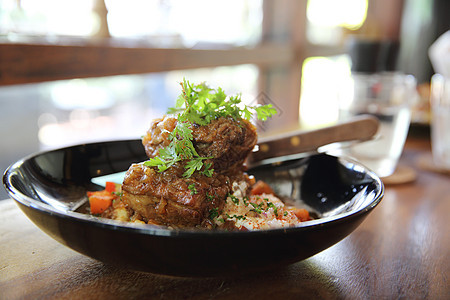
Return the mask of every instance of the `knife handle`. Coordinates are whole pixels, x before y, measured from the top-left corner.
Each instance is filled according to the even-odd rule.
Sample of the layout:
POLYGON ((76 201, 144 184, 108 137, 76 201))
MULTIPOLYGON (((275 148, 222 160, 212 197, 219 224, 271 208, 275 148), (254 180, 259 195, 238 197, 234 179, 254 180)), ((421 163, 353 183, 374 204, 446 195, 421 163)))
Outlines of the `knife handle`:
POLYGON ((362 141, 371 139, 377 133, 379 125, 379 121, 376 117, 369 115, 360 115, 349 120, 335 125, 309 131, 298 131, 290 132, 284 135, 278 135, 273 137, 261 138, 258 142, 258 150, 251 153, 249 159, 253 162, 275 157, 287 155, 298 154, 303 152, 314 151, 322 146, 337 142, 353 141, 356 140, 362 141))

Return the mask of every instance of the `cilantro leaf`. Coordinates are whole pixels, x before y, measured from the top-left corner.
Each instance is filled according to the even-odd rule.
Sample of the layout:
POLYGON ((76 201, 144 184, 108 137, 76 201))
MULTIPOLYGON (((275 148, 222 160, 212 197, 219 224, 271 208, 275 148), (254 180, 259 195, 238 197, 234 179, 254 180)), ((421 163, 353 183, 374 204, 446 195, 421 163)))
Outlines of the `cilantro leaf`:
POLYGON ((189 160, 185 166, 186 170, 183 175, 183 177, 189 177, 196 171, 198 171, 202 169, 203 163, 201 158, 197 158, 189 160))
POLYGON ((270 117, 277 113, 276 109, 274 108, 273 108, 272 104, 267 104, 269 105, 259 106, 254 108, 257 114, 257 118, 260 120, 265 121, 270 117))
POLYGON ((204 165, 204 170, 202 171, 202 175, 203 174, 208 177, 211 177, 213 172, 214 172, 214 169, 211 168, 212 164, 210 163, 206 163, 208 164, 204 165))

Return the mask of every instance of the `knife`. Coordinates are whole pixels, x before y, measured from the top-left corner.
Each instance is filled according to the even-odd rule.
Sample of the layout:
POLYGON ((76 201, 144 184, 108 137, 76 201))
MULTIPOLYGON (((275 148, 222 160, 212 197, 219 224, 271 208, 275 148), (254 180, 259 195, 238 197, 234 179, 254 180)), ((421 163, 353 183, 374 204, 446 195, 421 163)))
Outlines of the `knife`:
POLYGON ((250 167, 295 159, 316 153, 322 153, 321 149, 326 149, 326 146, 336 143, 349 142, 349 145, 374 139, 379 127, 379 122, 376 117, 369 115, 360 115, 346 121, 335 125, 309 131, 301 130, 293 131, 279 135, 260 138, 254 150, 249 156, 246 163, 250 167))

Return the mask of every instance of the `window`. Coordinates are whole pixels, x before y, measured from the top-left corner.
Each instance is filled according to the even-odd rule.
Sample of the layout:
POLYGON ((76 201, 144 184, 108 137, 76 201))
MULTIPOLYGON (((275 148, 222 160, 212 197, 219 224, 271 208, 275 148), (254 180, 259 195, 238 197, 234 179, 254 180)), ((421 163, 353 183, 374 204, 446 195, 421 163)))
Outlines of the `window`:
MULTIPOLYGON (((338 97, 337 90, 345 78, 350 76, 350 71, 351 63, 349 57, 344 54, 324 57, 310 57, 304 60, 302 68, 302 82, 300 108, 300 119, 302 127, 307 128, 314 128, 332 124, 337 121, 337 105, 338 97)), ((345 35, 354 30, 358 30, 364 23, 367 16, 368 0, 347 0, 343 1, 325 0, 309 0, 307 7, 307 38, 311 44, 315 44, 334 47, 343 47, 345 40, 345 35)))

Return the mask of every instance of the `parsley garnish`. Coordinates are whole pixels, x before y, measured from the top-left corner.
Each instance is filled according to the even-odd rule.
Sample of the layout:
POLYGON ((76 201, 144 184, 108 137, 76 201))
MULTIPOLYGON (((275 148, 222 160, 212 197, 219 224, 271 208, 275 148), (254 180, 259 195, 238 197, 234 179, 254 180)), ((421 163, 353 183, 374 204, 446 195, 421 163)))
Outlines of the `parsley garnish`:
POLYGON ((193 144, 192 130, 189 128, 193 124, 203 126, 220 117, 226 117, 230 116, 236 119, 243 118, 241 119, 251 120, 252 113, 256 113, 258 119, 264 121, 278 112, 271 104, 256 106, 249 106, 242 104, 240 95, 228 97, 220 87, 216 89, 212 89, 203 83, 195 85, 184 79, 181 84, 182 92, 177 99, 175 107, 169 109, 168 114, 177 114, 177 124, 174 130, 169 133, 170 144, 166 147, 159 150, 159 155, 143 163, 147 166, 157 167, 160 172, 167 170, 174 164, 181 161, 186 160, 184 177, 190 177, 193 173, 197 171, 206 176, 211 177, 214 170, 211 167, 211 163, 204 164, 204 160, 210 159, 213 157, 200 157, 193 144))

